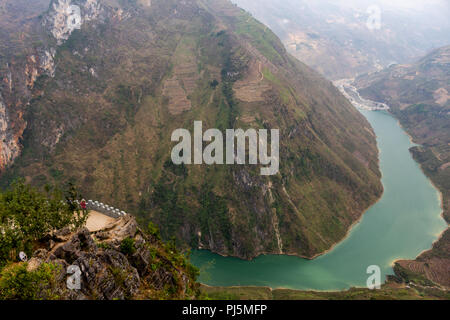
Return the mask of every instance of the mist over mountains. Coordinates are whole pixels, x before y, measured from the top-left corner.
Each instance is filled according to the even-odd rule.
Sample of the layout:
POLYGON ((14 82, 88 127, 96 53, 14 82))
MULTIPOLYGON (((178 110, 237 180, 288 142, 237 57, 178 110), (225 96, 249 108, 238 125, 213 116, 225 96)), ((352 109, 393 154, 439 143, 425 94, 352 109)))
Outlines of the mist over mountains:
POLYGON ((269 0, 256 1, 248 0, 234 0, 233 2, 248 11, 272 29, 281 39, 291 54, 331 79, 349 78, 359 74, 373 71, 395 63, 410 61, 427 53, 433 49, 447 45, 449 41, 450 25, 448 18, 450 11, 449 3, 445 1, 387 1, 383 0, 373 1, 355 1, 351 0, 341 1, 319 0, 320 1, 292 0, 281 1, 269 0), (380 12, 380 28, 371 30, 367 25, 374 8, 380 12))

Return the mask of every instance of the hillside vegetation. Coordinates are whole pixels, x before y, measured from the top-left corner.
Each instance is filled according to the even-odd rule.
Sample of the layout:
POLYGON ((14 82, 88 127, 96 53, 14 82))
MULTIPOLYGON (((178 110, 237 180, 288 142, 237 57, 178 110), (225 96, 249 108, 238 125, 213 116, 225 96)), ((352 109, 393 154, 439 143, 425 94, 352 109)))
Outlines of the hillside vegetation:
POLYGON ((95 300, 136 299, 194 299, 200 296, 199 286, 196 282, 198 270, 189 263, 186 255, 178 252, 173 242, 162 243, 158 229, 151 223, 145 230, 138 227, 135 219, 130 216, 123 217, 95 232, 91 232, 84 226, 88 212, 80 210, 74 201, 81 199, 72 186, 64 193, 55 189, 43 192, 19 181, 8 190, 0 193, 0 300, 80 300, 91 299, 95 300), (75 272, 75 267, 79 268, 79 288, 70 288, 67 283, 75 272), (21 251, 27 255, 28 259, 18 256, 21 251))
POLYGON ((7 116, 3 151, 10 150, 11 157, 4 157, 5 169, 0 180, 5 186, 17 176, 23 176, 33 185, 77 183, 84 194, 136 214, 143 225, 152 220, 159 226, 164 240, 175 237, 178 247, 205 248, 221 254, 249 259, 263 253, 293 254, 310 258, 322 253, 344 238, 349 228, 382 193, 375 136, 367 121, 330 83, 287 53, 279 39, 266 27, 226 0, 85 1, 73 0, 69 3, 80 6, 83 24, 78 29, 54 22, 66 19, 65 2, 54 0, 48 11, 27 21, 30 27, 23 31, 24 57, 12 58, 1 74, 11 73, 11 82, 2 82, 1 93, 7 116), (205 128, 280 129, 280 174, 269 177, 260 176, 259 167, 246 165, 176 166, 171 162, 171 133, 178 128, 192 129, 194 120, 202 120, 205 128))
POLYGON ((445 300, 450 298, 450 295, 445 291, 437 289, 426 289, 419 287, 413 287, 407 286, 393 282, 389 282, 381 287, 381 289, 373 290, 365 288, 352 288, 348 290, 331 292, 321 291, 306 291, 287 289, 273 289, 265 287, 215 287, 201 286, 202 295, 212 300, 445 300))

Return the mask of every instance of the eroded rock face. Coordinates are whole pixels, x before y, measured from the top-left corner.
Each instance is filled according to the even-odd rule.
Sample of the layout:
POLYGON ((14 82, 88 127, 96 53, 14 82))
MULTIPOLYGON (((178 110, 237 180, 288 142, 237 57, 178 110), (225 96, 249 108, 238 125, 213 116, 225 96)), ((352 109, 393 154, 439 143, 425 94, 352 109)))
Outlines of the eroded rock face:
MULTIPOLYGON (((130 211, 138 210, 138 204, 145 204, 145 218, 152 219, 161 229, 164 240, 175 236, 185 244, 197 248, 195 235, 201 235, 197 245, 225 255, 232 255, 248 259, 263 253, 290 253, 310 257, 327 249, 342 237, 349 226, 381 192, 377 167, 375 138, 364 131, 366 120, 326 81, 287 55, 280 41, 249 16, 243 20, 242 12, 225 0, 203 1, 121 1, 53 0, 50 8, 38 25, 42 29, 43 55, 29 52, 27 75, 20 83, 25 91, 32 91, 18 107, 8 97, 8 110, 25 109, 27 150, 14 173, 28 177, 36 185, 66 180, 75 174, 83 192, 104 199, 114 197, 114 204, 130 211), (172 167, 165 168, 166 157, 158 156, 171 154, 169 144, 153 143, 158 140, 169 141, 170 132, 178 127, 177 122, 199 117, 218 128, 248 128, 253 127, 277 128, 290 134, 280 142, 286 161, 281 170, 282 180, 274 177, 257 183, 250 166, 236 180, 228 166, 216 167, 224 183, 218 183, 216 174, 204 167, 194 172, 192 166, 179 176, 172 167), (158 204, 153 198, 155 186, 174 189, 179 202, 186 198, 185 189, 192 199, 179 214, 163 208, 172 200, 162 199, 158 204), (330 197, 309 196, 311 188, 305 182, 304 176, 321 190, 315 194, 325 195, 338 184, 346 191, 338 212, 330 197), (370 163, 369 170, 352 161, 352 168, 342 165, 352 158, 353 149, 358 149, 370 163), (40 72, 53 69, 50 48, 57 48, 55 77, 39 77, 40 72), (214 222, 206 223, 196 217, 200 206, 211 212, 214 222), (336 232, 323 234, 322 221, 335 223, 336 232), (205 177, 186 186, 185 174, 205 177), (203 181, 209 181, 207 195, 215 201, 204 201, 203 181), (273 183, 274 197, 269 199, 265 186, 273 183), (241 22, 256 32, 243 33, 241 22), (317 219, 306 219, 309 215, 318 212, 317 219), (335 216, 342 216, 344 221, 331 220, 335 216), (280 210, 273 212, 275 200, 280 210), (128 162, 132 167, 116 165, 128 162)), ((19 85, 14 79, 19 74, 24 74, 23 68, 13 72, 13 86, 16 91, 19 85)), ((21 124, 9 114, 11 126, 21 124)))
POLYGON ((45 73, 51 77, 54 77, 55 67, 54 59, 56 52, 57 51, 53 48, 48 49, 50 50, 45 50, 41 56, 40 61, 40 67, 45 73))
POLYGON ((16 158, 20 155, 22 147, 20 141, 27 126, 24 116, 29 101, 33 96, 32 92, 36 81, 41 75, 54 76, 55 68, 54 57, 57 51, 52 48, 43 48, 33 50, 33 52, 27 55, 23 62, 19 61, 14 61, 7 64, 4 73, 0 72, 0 84, 4 83, 0 88, 0 171, 13 163, 16 158))
POLYGON ((58 42, 59 45, 69 38, 73 31, 81 28, 82 24, 98 17, 103 9, 97 0, 53 0, 51 4, 49 13, 45 19, 44 23, 54 37, 58 42))
POLYGON ((0 142, 1 140, 0 147, 0 166, 5 167, 8 163, 12 161, 15 156, 15 150, 18 147, 14 143, 10 138, 8 133, 8 129, 9 121, 5 103, 3 101, 1 94, 0 95, 0 142))
POLYGON ((87 252, 83 252, 73 264, 79 267, 83 275, 82 284, 82 288, 80 293, 84 295, 76 298, 84 298, 95 297, 98 299, 122 299, 134 296, 138 291, 140 284, 140 278, 137 270, 131 265, 123 254, 114 250, 105 250, 107 251, 87 252))
POLYGON ((124 216, 118 220, 114 223, 108 226, 103 230, 99 231, 95 233, 97 237, 102 239, 107 242, 119 242, 126 238, 132 238, 136 236, 138 229, 135 219, 131 216, 124 216))
MULTIPOLYGON (((8 166, 20 155, 22 147, 20 141, 27 124, 23 117, 29 102, 33 96, 40 95, 39 90, 34 90, 35 84, 38 78, 43 75, 54 77, 56 68, 54 60, 58 46, 68 39, 74 30, 80 29, 83 24, 99 17, 103 10, 98 0, 52 0, 48 11, 41 20, 31 21, 29 26, 24 26, 24 29, 29 28, 37 30, 42 27, 57 40, 57 47, 45 41, 32 50, 24 53, 24 58, 20 60, 13 58, 4 69, 0 68, 0 83, 4 85, 0 87, 0 170, 4 170, 8 166)), ((54 131, 48 141, 44 141, 44 145, 51 149, 58 143, 60 138, 64 133, 64 128, 58 127, 54 131)))
POLYGON ((51 263, 58 266, 58 273, 55 280, 57 285, 56 292, 61 298, 78 300, 93 299, 107 300, 116 299, 125 299, 134 298, 138 295, 143 296, 141 291, 143 283, 148 284, 155 290, 163 290, 168 286, 180 286, 183 293, 189 285, 189 277, 174 266, 168 258, 160 257, 158 262, 152 257, 150 247, 156 244, 157 240, 143 233, 138 227, 135 219, 130 216, 126 216, 109 225, 103 230, 91 233, 86 227, 72 234, 67 228, 58 231, 53 234, 48 242, 48 249, 42 249, 36 250, 28 262, 27 269, 30 272, 37 270, 42 263, 51 263), (70 266, 80 269, 81 290, 72 290, 67 288, 67 271, 70 266), (121 244, 124 238, 133 239, 134 247, 133 252, 121 252, 121 244), (157 263, 159 267, 155 269, 157 263))

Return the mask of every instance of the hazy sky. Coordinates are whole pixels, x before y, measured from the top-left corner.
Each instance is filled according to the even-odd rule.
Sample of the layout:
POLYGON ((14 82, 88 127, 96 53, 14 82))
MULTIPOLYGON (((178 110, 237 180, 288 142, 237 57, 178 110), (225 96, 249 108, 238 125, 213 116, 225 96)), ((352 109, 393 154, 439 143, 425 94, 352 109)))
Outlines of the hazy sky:
POLYGON ((448 10, 450 9, 450 0, 361 0, 334 0, 333 2, 337 3, 341 3, 345 5, 363 6, 374 5, 379 5, 386 8, 395 8, 414 9, 418 10, 438 8, 444 8, 448 10))
POLYGON ((432 6, 448 6, 449 1, 447 0, 377 0, 383 5, 394 7, 415 8, 420 9, 432 6))

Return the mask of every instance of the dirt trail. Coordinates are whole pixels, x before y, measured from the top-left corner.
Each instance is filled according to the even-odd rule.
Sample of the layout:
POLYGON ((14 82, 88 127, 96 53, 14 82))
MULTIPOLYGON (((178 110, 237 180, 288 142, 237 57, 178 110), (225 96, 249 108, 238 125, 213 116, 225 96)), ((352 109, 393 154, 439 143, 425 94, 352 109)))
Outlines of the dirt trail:
POLYGON ((237 98, 240 100, 247 102, 261 102, 265 100, 264 96, 264 92, 273 88, 269 83, 262 82, 264 81, 263 67, 264 63, 260 61, 252 61, 250 65, 247 73, 244 79, 238 80, 235 84, 233 88, 237 98))
POLYGON ((259 62, 259 72, 261 77, 259 81, 260 82, 264 80, 264 75, 262 71, 262 64, 260 60, 259 62))

